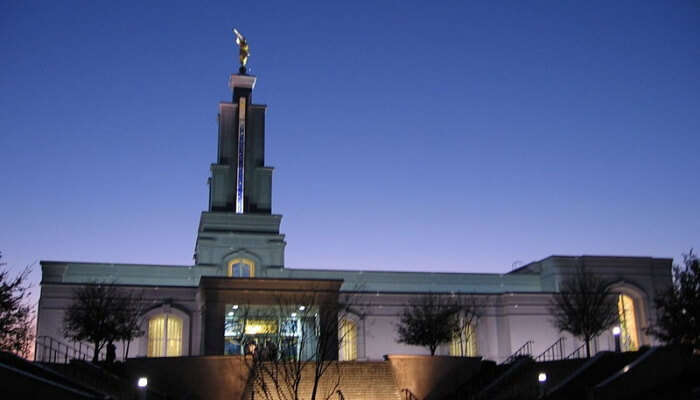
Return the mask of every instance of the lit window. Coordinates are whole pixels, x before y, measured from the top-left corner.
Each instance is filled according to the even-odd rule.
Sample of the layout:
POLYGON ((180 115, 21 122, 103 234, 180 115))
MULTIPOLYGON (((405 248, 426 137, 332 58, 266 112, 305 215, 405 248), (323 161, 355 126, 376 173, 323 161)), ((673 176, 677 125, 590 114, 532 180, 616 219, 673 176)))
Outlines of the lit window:
POLYGON ((244 331, 246 335, 274 334, 278 332, 278 326, 277 321, 273 320, 263 319, 258 320, 247 320, 244 331))
POLYGON ((182 319, 170 314, 160 314, 150 319, 148 325, 148 342, 147 357, 163 357, 182 356, 182 351, 183 322, 182 319))
POLYGON ((639 346, 634 301, 630 296, 621 293, 618 297, 618 309, 621 332, 621 340, 622 350, 627 351, 636 351, 639 346))
POLYGON ((339 337, 340 345, 340 358, 344 361, 357 360, 357 326, 354 321, 347 319, 342 319, 340 326, 340 333, 339 337))
POLYGON ((476 335, 476 330, 472 324, 468 324, 463 328, 459 334, 455 334, 450 344, 450 350, 449 354, 452 356, 462 356, 473 357, 477 356, 476 335))
POLYGON ((255 264, 252 260, 241 258, 236 259, 232 260, 228 263, 228 276, 238 278, 245 278, 254 277, 255 273, 255 264))

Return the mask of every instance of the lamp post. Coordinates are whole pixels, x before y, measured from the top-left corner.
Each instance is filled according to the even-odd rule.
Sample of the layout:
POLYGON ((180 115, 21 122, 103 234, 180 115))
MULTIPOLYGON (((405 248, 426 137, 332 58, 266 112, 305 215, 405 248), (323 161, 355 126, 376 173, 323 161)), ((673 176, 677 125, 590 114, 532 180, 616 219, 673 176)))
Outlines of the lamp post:
POLYGON ((615 351, 620 353, 621 349, 621 340, 620 342, 621 329, 619 326, 615 326, 612 330, 615 342, 615 351))
POLYGON ((538 381, 539 391, 539 396, 540 398, 544 396, 544 390, 547 379, 547 374, 544 372, 540 372, 537 377, 538 381))

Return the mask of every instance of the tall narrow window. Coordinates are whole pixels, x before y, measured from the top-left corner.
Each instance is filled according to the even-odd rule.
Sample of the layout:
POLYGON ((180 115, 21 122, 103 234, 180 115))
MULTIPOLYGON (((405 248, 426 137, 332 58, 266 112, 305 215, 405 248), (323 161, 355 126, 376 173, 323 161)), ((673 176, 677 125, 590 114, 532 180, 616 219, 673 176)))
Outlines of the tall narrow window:
POLYGON ((621 332, 621 339, 622 349, 626 351, 635 351, 639 348, 637 325, 634 301, 630 296, 621 293, 618 298, 618 309, 621 332))
POLYGON ((357 360, 357 326, 354 321, 347 319, 343 319, 340 324, 339 336, 340 344, 340 355, 341 360, 346 361, 357 360))
POLYGON ((228 277, 244 278, 255 277, 255 264, 252 260, 241 258, 236 258, 228 263, 228 277))
POLYGON ((171 315, 167 318, 166 341, 166 356, 180 356, 182 353, 182 336, 183 324, 181 319, 171 315))
POLYGON ((182 355, 183 323, 182 319, 171 314, 160 314, 150 319, 148 325, 148 340, 147 357, 165 357, 178 356, 182 355))
POLYGON ((148 329, 148 344, 147 357, 160 357, 164 356, 163 345, 165 338, 165 313, 149 320, 148 329))
POLYGON ((450 350, 449 354, 453 356, 463 356, 472 357, 477 356, 476 335, 476 331, 473 324, 465 325, 459 334, 455 334, 450 344, 450 350))

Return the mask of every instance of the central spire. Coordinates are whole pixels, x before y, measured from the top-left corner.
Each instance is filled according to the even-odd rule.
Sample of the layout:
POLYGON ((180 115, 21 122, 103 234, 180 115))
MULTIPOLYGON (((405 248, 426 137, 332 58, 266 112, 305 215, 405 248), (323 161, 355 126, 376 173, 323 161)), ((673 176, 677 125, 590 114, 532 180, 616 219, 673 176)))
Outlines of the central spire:
POLYGON ((209 208, 202 213, 195 247, 195 261, 198 267, 214 268, 207 273, 225 275, 234 269, 234 261, 244 259, 250 264, 250 276, 265 276, 266 268, 282 268, 284 264, 284 235, 280 234, 279 227, 282 216, 272 214, 272 178, 273 168, 265 165, 265 120, 266 106, 252 101, 252 93, 256 83, 256 77, 247 73, 248 48, 246 40, 239 32, 233 31, 239 35, 237 42, 241 49, 240 56, 241 68, 230 76, 229 84, 233 95, 231 101, 219 102, 218 125, 218 148, 216 162, 211 164, 211 175, 209 179, 209 208))

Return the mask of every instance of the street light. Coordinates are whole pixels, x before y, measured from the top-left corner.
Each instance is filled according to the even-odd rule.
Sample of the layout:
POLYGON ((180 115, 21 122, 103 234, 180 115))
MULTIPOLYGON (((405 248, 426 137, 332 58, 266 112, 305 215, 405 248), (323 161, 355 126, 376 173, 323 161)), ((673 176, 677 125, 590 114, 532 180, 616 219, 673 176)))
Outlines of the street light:
POLYGON ((614 326, 612 330, 615 342, 615 351, 620 353, 621 349, 621 344, 620 340, 621 330, 620 326, 614 326))

